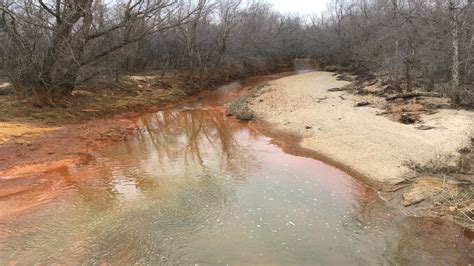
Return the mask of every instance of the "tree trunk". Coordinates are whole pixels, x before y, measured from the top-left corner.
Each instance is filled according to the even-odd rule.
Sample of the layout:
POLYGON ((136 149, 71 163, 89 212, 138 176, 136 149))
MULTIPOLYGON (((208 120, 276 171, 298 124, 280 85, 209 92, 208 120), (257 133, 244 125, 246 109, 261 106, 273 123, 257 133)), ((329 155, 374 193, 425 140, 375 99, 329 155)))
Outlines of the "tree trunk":
MULTIPOLYGON (((400 75, 401 77, 400 70, 400 61, 401 55, 400 55, 399 24, 399 13, 398 0, 392 0, 393 16, 394 23, 395 45, 395 52, 393 65, 395 66, 393 68, 394 72, 394 82, 397 84, 401 83, 400 82, 400 75)), ((401 86, 400 89, 402 90, 401 86)))
POLYGON ((405 70, 406 88, 406 92, 409 93, 413 92, 413 81, 411 73, 411 67, 412 69, 411 62, 407 62, 405 66, 405 70))
POLYGON ((459 28, 458 16, 456 13, 456 0, 450 0, 450 7, 452 14, 452 29, 453 27, 452 38, 453 59, 452 66, 452 95, 454 103, 458 104, 460 101, 460 94, 459 89, 460 81, 459 70, 460 66, 459 59, 459 38, 458 34, 459 28))

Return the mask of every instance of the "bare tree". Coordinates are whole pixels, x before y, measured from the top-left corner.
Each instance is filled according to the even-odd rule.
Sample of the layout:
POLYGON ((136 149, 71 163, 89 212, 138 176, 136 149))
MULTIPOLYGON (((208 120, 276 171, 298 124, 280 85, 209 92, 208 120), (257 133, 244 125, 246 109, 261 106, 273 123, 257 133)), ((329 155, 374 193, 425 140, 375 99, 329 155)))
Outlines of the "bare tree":
POLYGON ((306 28, 315 38, 311 55, 318 56, 330 63, 363 66, 379 73, 392 77, 393 82, 405 91, 410 91, 416 86, 423 83, 428 90, 437 89, 450 95, 456 103, 463 101, 472 89, 474 77, 472 69, 472 46, 474 15, 472 0, 392 0, 388 1, 368 0, 333 0, 328 12, 329 16, 313 19, 312 26, 306 28), (443 90, 449 83, 449 91, 443 90))
POLYGON ((460 18, 464 13, 468 9, 472 3, 472 0, 469 0, 466 2, 459 0, 448 0, 450 15, 452 26, 452 63, 452 96, 455 103, 460 103, 461 100, 459 87, 460 85, 460 71, 459 48, 459 30, 460 18))
POLYGON ((219 31, 218 38, 215 42, 219 44, 219 51, 218 55, 217 66, 221 65, 223 64, 228 47, 228 40, 234 30, 235 24, 238 17, 238 9, 241 4, 242 0, 219 0, 217 10, 219 25, 219 31))
POLYGON ((347 66, 351 65, 388 76, 401 91, 409 92, 421 83, 431 90, 437 89, 451 95, 456 103, 462 101, 474 84, 474 37, 473 33, 474 13, 471 0, 332 0, 326 13, 311 18, 277 13, 268 2, 256 0, 249 1, 235 0, 117 0, 105 3, 101 0, 0 0, 0 58, 3 63, 0 68, 11 80, 19 94, 34 97, 39 104, 54 104, 56 99, 69 95, 78 84, 92 80, 99 74, 158 69, 165 71, 171 69, 188 74, 190 87, 204 85, 208 82, 214 82, 272 70, 290 62, 292 58, 303 55, 321 58, 322 62, 347 66))
POLYGON ((185 23, 194 11, 185 12, 181 11, 182 3, 178 1, 164 0, 129 0, 117 1, 113 6, 108 7, 98 0, 64 0, 38 1, 30 0, 21 2, 5 0, 0 3, 1 30, 5 36, 5 44, 0 51, 9 69, 7 72, 16 89, 24 94, 32 93, 38 104, 53 104, 56 99, 70 94, 76 85, 81 79, 85 80, 98 73, 94 71, 103 59, 131 44, 139 41, 148 36, 185 23))

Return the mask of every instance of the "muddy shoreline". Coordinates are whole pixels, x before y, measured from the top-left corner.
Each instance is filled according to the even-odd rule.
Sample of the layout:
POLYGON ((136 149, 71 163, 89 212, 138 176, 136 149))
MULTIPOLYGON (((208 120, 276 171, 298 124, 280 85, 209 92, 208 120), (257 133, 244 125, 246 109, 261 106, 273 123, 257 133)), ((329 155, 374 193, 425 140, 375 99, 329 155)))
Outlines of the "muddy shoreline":
MULTIPOLYGON (((112 116, 79 123, 67 124, 61 127, 55 127, 32 135, 28 134, 19 136, 0 145, 0 197, 3 201, 0 207, 4 210, 1 216, 19 215, 35 207, 38 203, 19 203, 14 200, 18 195, 20 198, 37 197, 44 193, 46 197, 53 197, 58 196, 54 190, 55 184, 68 177, 57 176, 57 173, 67 172, 66 169, 72 169, 86 165, 93 159, 95 151, 111 144, 124 141, 135 135, 138 128, 136 122, 137 118, 164 110, 168 110, 184 104, 194 102, 207 97, 215 91, 214 89, 207 89, 198 94, 173 101, 157 106, 141 106, 140 109, 116 114, 112 116)), ((295 74, 295 72, 281 72, 281 73, 257 76, 243 80, 241 85, 249 87, 264 82, 295 74)), ((238 94, 245 94, 247 90, 241 90, 238 94)), ((219 110, 224 113, 224 108, 220 106, 219 110)), ((228 97, 236 97, 239 95, 228 95, 228 97)))
MULTIPOLYGON (((168 109, 194 101, 207 96, 215 90, 218 86, 205 89, 198 94, 167 100, 160 104, 141 104, 129 106, 125 112, 121 109, 111 110, 100 119, 91 114, 85 121, 73 122, 65 118, 60 118, 50 125, 30 121, 22 119, 16 120, 12 118, 8 120, 21 126, 21 133, 14 135, 6 141, 0 143, 0 175, 11 175, 18 172, 20 168, 33 166, 37 169, 47 168, 55 162, 66 159, 78 163, 86 162, 90 152, 107 144, 124 140, 135 131, 135 126, 131 120, 142 115, 168 109), (25 130, 31 128, 30 132, 25 130)), ((275 73, 250 77, 242 80, 247 87, 258 83, 296 74, 294 71, 282 71, 275 73)), ((6 131, 11 131, 5 124, 6 131)))
POLYGON ((134 126, 130 119, 141 115, 175 107, 188 102, 194 101, 201 96, 196 95, 179 100, 170 102, 162 106, 154 106, 142 107, 142 111, 139 112, 135 111, 118 114, 108 118, 102 118, 76 124, 71 124, 32 136, 19 137, 5 143, 0 146, 0 175, 7 175, 18 172, 22 167, 30 165, 37 165, 39 170, 44 166, 46 171, 49 164, 62 160, 69 160, 77 163, 81 163, 87 161, 88 153, 107 144, 123 140, 134 131, 134 126))

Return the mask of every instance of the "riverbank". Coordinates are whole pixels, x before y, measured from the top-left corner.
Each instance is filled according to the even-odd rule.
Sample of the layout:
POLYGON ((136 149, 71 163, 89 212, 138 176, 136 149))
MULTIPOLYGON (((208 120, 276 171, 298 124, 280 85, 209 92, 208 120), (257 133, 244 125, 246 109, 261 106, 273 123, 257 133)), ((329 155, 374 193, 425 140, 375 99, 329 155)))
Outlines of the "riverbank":
POLYGON ((0 145, 13 142, 24 143, 29 141, 36 137, 64 126, 75 124, 85 124, 90 122, 108 118, 114 118, 151 112, 174 105, 195 99, 201 95, 207 93, 217 87, 236 81, 269 76, 270 78, 281 73, 292 73, 292 68, 297 69, 301 67, 312 67, 318 62, 300 59, 287 64, 282 64, 261 69, 250 69, 246 71, 240 70, 233 73, 217 74, 200 77, 195 73, 184 71, 171 70, 163 72, 156 71, 134 74, 124 74, 114 77, 109 76, 99 77, 89 84, 77 86, 71 95, 57 102, 55 106, 37 106, 32 98, 26 98, 16 95, 12 85, 4 78, 0 78, 0 145))
MULTIPOLYGON (((71 242, 58 241, 59 248, 50 244, 51 251, 64 257, 90 256, 90 251, 77 253, 77 246, 89 247, 110 236, 131 238, 129 234, 123 235, 123 228, 137 228, 137 238, 162 229, 178 220, 191 220, 197 212, 203 223, 208 224, 208 212, 214 216, 216 205, 224 213, 212 220, 217 224, 201 228, 237 228, 236 233, 242 236, 241 218, 236 218, 236 210, 243 210, 243 217, 247 218, 251 210, 267 210, 266 214, 254 212, 255 217, 248 221, 262 221, 251 225, 250 243, 254 243, 254 233, 288 227, 289 231, 280 231, 279 235, 293 234, 296 227, 305 235, 316 236, 315 242, 320 241, 326 250, 336 250, 340 253, 340 248, 325 248, 327 244, 340 243, 345 247, 373 259, 375 254, 389 258, 417 261, 421 254, 427 254, 436 261, 465 261, 470 258, 472 232, 454 224, 435 219, 405 217, 382 202, 373 189, 341 171, 346 169, 340 164, 337 169, 314 159, 320 157, 299 147, 300 138, 294 134, 287 134, 264 123, 239 123, 233 119, 225 118, 223 105, 242 95, 257 97, 269 87, 262 85, 271 80, 277 80, 292 73, 256 77, 224 86, 195 98, 185 98, 192 103, 160 106, 168 110, 146 114, 130 112, 83 123, 66 125, 36 136, 24 144, 0 145, 0 207, 5 243, 10 243, 3 257, 8 259, 39 261, 36 251, 51 241, 50 233, 69 232, 71 242), (35 235, 38 245, 31 248, 26 255, 15 251, 17 247, 23 249, 21 237, 35 235), (184 216, 170 216, 170 211, 179 211, 184 216), (237 226, 223 225, 222 221, 232 221, 237 226), (158 212, 164 214, 164 221, 154 215, 158 212), (146 222, 142 218, 137 222, 136 217, 151 217, 146 222), (271 217, 276 217, 274 225, 270 225, 271 217), (360 253, 366 245, 370 251, 360 253), (143 224, 158 225, 151 229, 143 224), (233 195, 242 195, 243 199, 236 199, 233 195), (266 131, 259 133, 251 128, 266 131), (44 243, 41 234, 47 235, 44 243), (440 246, 436 239, 443 239, 440 246), (259 190, 253 191, 258 183, 259 190)), ((115 246, 105 243, 103 249, 121 260, 123 252, 115 253, 115 246)), ((281 247, 281 238, 263 233, 268 236, 267 241, 281 247)), ((289 246, 296 246, 307 241, 295 240, 289 246)), ((235 237, 218 241, 235 243, 235 237)), ((183 224, 183 230, 194 229, 189 224, 183 224)), ((227 232, 218 231, 218 236, 228 236, 227 232)), ((202 250, 202 243, 198 243, 196 250, 202 250)))
MULTIPOLYGON (((278 74, 246 79, 245 86, 259 85, 253 89, 244 102, 259 118, 271 124, 267 129, 274 130, 275 141, 280 143, 284 150, 292 150, 288 145, 299 146, 300 140, 304 149, 295 148, 300 156, 316 157, 335 165, 353 176, 364 178, 367 182, 380 190, 379 195, 386 200, 424 208, 424 204, 417 204, 432 196, 445 197, 440 191, 457 195, 449 198, 462 203, 458 208, 465 212, 470 203, 457 188, 462 186, 462 192, 472 189, 472 179, 469 175, 472 159, 472 152, 466 144, 469 140, 469 129, 472 125, 472 112, 438 108, 427 112, 421 107, 434 100, 419 99, 407 104, 403 101, 383 107, 385 99, 371 94, 357 95, 346 89, 352 83, 339 80, 334 74, 327 72, 315 72, 290 76, 292 71, 278 74), (396 108, 415 113, 418 122, 408 125, 398 123, 401 115, 396 108), (440 177, 449 177, 448 186, 440 177), (465 169, 460 169, 458 164, 461 159, 465 169), (266 86, 261 84, 270 81, 266 86)), ((199 95, 190 97, 176 97, 177 100, 161 100, 163 104, 126 106, 122 109, 108 109, 109 116, 103 117, 91 115, 88 120, 80 122, 59 117, 35 122, 12 116, 2 121, 2 130, 11 135, 0 145, 0 176, 5 178, 43 173, 70 166, 87 163, 96 149, 109 143, 124 140, 136 130, 136 125, 130 121, 141 114, 169 108, 207 95, 206 91, 199 95), (57 121, 71 122, 60 126, 57 121)), ((435 205, 431 210, 443 215, 450 212, 453 207, 450 201, 435 205)), ((7 196, 17 192, 6 185, 0 192, 0 196, 7 196)), ((432 199, 432 203, 438 203, 438 199, 432 199)), ((440 103, 446 99, 436 99, 440 103)), ((87 110, 82 112, 95 113, 87 110)))
MULTIPOLYGON (((90 152, 101 146, 112 142, 124 140, 134 129, 129 118, 145 113, 165 108, 196 99, 198 96, 187 96, 183 82, 175 72, 164 76, 158 75, 131 75, 123 77, 122 87, 86 87, 78 88, 71 96, 54 106, 35 107, 29 99, 23 99, 14 94, 10 93, 0 96, 0 176, 12 176, 45 172, 60 167, 66 167, 71 164, 79 164, 88 160, 90 152)), ((0 191, 0 196, 4 196, 10 192, 6 187, 7 191, 0 191)))
MULTIPOLYGON (((78 91, 70 100, 71 107, 35 107, 25 100, 21 100, 11 94, 0 96, 0 111, 2 115, 0 121, 0 177, 22 175, 30 173, 46 172, 54 168, 64 167, 73 163, 79 163, 87 162, 91 152, 102 146, 115 142, 124 140, 136 130, 136 125, 131 122, 132 118, 194 101, 211 93, 212 89, 203 89, 200 93, 189 96, 185 93, 185 85, 170 77, 168 81, 160 76, 131 76, 129 80, 135 80, 134 87, 137 93, 133 93, 128 90, 119 90, 114 94, 109 96, 96 92, 78 91), (174 86, 163 89, 163 82, 174 86)), ((253 77, 245 79, 245 83, 250 85, 275 79, 294 74, 290 71, 253 77)), ((5 194, 0 191, 0 197, 5 194)))
MULTIPOLYGON (((474 118, 474 111, 449 109, 446 105, 439 105, 428 112, 421 112, 427 108, 429 100, 419 97, 388 104, 386 98, 368 93, 359 95, 347 90, 351 83, 337 78, 335 74, 328 72, 312 72, 284 78, 270 82, 251 97, 247 102, 251 112, 260 120, 267 122, 280 130, 302 136, 301 146, 315 152, 361 177, 367 182, 380 190, 380 195, 387 200, 396 199, 406 206, 414 205, 433 196, 439 196, 448 187, 442 178, 453 179, 449 182, 461 185, 468 191, 472 190, 472 176, 469 178, 470 169, 460 169, 460 163, 464 158, 465 152, 471 149, 474 118), (407 113, 415 120, 405 124, 400 122, 407 113), (449 174, 446 169, 458 169, 459 175, 449 174), (428 178, 426 182, 419 182, 419 177, 428 178), (397 116, 395 111, 398 107, 399 111, 397 116), (419 112, 412 112, 415 108, 419 112)), ((376 89, 378 85, 374 83, 364 90, 376 89)), ((447 100, 437 98, 432 100, 440 102, 447 100)))
POLYGON ((215 90, 199 100, 161 111, 130 118, 137 130, 127 139, 91 151, 85 163, 61 161, 45 172, 43 168, 30 169, 32 173, 16 172, 21 177, 0 179, 0 192, 10 192, 0 200, 0 259, 6 262, 37 263, 122 263, 133 264, 138 262, 180 264, 202 263, 217 264, 224 262, 250 264, 304 264, 323 260, 327 264, 349 264, 355 260, 370 264, 441 262, 445 264, 466 263, 471 260, 471 240, 464 229, 454 224, 434 219, 420 219, 402 216, 377 198, 375 191, 355 178, 308 155, 294 153, 273 144, 278 140, 299 150, 284 134, 272 139, 251 128, 261 123, 242 123, 224 116, 222 105, 249 91, 242 84, 233 83, 215 90), (181 250, 184 242, 187 248, 181 250))

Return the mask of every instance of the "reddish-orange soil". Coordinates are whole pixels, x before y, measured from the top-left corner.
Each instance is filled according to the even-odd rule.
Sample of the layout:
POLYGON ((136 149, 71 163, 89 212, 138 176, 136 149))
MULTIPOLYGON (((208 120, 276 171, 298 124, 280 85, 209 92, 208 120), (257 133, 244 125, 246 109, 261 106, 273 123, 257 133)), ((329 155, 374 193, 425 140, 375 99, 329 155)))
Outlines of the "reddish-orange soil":
POLYGON ((63 161, 79 163, 87 160, 90 151, 109 143, 116 141, 124 140, 134 129, 134 125, 130 119, 146 112, 152 112, 173 107, 196 99, 200 96, 191 96, 180 100, 167 103, 161 106, 153 106, 149 107, 137 106, 135 110, 120 114, 115 116, 77 124, 70 124, 38 135, 28 140, 16 140, 8 141, 0 146, 0 178, 13 175, 24 174, 27 172, 34 172, 40 169, 45 170, 51 167, 57 167, 56 161, 63 161))

